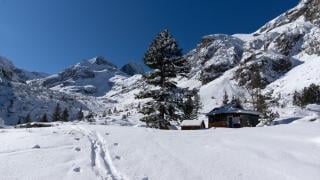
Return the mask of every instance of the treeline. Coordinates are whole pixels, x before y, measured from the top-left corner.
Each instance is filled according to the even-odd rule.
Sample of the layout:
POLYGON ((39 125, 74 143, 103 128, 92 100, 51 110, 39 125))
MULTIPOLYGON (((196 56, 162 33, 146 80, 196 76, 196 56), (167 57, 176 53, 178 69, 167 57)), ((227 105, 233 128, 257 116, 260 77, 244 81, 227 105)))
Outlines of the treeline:
POLYGON ((302 91, 298 92, 299 91, 295 91, 293 97, 293 104, 298 106, 300 107, 304 107, 309 104, 320 104, 320 86, 315 84, 311 84, 309 87, 305 87, 302 91))
MULTIPOLYGON (((32 119, 31 115, 29 112, 26 117, 22 118, 20 118, 17 124, 21 124, 35 122, 35 121, 40 122, 45 122, 43 123, 50 122, 58 122, 56 121, 69 122, 70 120, 70 116, 68 108, 64 108, 64 110, 62 110, 60 104, 58 103, 55 107, 53 112, 51 116, 51 121, 49 118, 48 114, 46 113, 43 114, 40 118, 36 119, 32 119)), ((78 113, 76 118, 79 120, 83 120, 85 117, 81 107, 78 113)))

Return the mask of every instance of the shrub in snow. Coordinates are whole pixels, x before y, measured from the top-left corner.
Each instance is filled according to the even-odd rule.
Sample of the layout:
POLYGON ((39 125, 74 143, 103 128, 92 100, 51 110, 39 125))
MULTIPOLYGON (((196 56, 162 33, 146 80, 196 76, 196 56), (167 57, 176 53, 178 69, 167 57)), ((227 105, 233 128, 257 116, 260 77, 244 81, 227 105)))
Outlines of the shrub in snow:
POLYGON ((40 145, 35 145, 31 148, 36 149, 40 149, 40 145))
POLYGON ((305 87, 301 92, 295 91, 293 97, 293 104, 302 107, 304 107, 309 104, 320 104, 320 86, 318 85, 312 84, 309 87, 305 87))

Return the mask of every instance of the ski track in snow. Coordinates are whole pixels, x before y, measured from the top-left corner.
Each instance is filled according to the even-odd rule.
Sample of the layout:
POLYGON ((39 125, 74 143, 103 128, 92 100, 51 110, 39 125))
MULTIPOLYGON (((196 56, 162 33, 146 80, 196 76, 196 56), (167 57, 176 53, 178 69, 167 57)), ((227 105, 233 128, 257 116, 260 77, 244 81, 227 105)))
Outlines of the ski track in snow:
POLYGON ((87 137, 91 144, 91 165, 95 172, 97 176, 101 178, 103 180, 125 180, 128 178, 124 178, 118 171, 114 165, 112 161, 112 159, 107 148, 107 144, 106 144, 104 139, 99 133, 95 132, 89 130, 84 128, 78 127, 76 130, 81 133, 87 137))

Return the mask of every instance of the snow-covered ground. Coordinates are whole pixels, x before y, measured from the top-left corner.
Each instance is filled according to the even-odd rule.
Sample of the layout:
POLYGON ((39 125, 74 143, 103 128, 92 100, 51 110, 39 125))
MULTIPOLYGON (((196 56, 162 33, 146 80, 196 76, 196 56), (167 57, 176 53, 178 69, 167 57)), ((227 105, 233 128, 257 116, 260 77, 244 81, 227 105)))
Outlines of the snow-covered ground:
POLYGON ((55 127, 34 129, 0 129, 0 180, 7 180, 17 179, 22 180, 51 179, 55 180, 72 179, 120 179, 155 180, 159 179, 191 180, 210 179, 229 180, 233 179, 254 180, 258 179, 289 180, 317 180, 320 176, 320 121, 310 122, 298 121, 293 124, 259 128, 227 129, 214 129, 195 131, 165 131, 134 127, 130 127, 76 124, 66 124, 55 127))

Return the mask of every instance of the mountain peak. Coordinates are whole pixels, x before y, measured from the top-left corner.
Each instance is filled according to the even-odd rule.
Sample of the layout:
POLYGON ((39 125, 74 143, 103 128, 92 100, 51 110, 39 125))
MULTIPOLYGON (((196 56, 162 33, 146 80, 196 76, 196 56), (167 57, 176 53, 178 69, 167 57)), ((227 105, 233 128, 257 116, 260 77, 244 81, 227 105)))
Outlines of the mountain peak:
POLYGON ((296 21, 301 20, 312 23, 313 24, 317 26, 320 26, 320 0, 301 0, 299 4, 295 7, 279 16, 265 25, 257 31, 258 34, 265 33, 263 32, 268 32, 278 27, 295 22, 296 21))
POLYGON ((115 67, 117 67, 105 58, 101 56, 96 56, 98 57, 95 57, 87 61, 91 64, 100 65, 109 65, 115 67))
POLYGON ((126 73, 127 74, 132 76, 133 75, 140 74, 144 74, 144 69, 142 65, 136 63, 130 62, 128 64, 124 65, 121 69, 121 71, 126 73))

